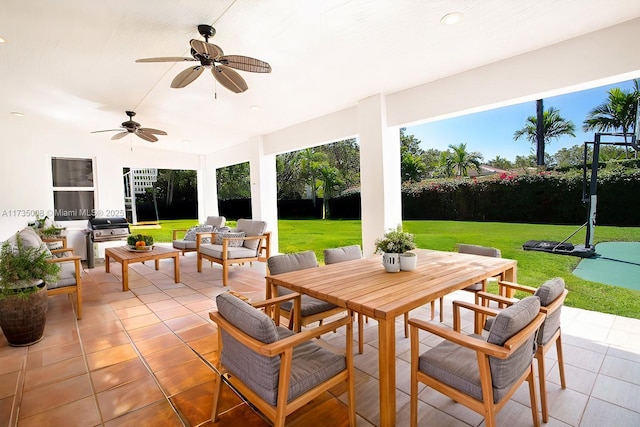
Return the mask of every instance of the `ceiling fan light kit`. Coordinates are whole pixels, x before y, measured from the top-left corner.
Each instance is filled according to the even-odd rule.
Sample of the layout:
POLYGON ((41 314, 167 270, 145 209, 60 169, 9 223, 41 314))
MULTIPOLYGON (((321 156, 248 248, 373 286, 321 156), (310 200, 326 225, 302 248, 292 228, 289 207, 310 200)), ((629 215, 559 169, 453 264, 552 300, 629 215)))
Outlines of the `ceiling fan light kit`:
POLYGON ((271 67, 267 62, 246 56, 236 55, 225 55, 222 49, 218 46, 207 41, 215 35, 216 31, 211 25, 202 24, 197 26, 199 33, 204 37, 205 41, 191 39, 190 44, 192 58, 184 57, 163 57, 139 59, 135 62, 173 62, 194 61, 201 62, 198 66, 188 68, 177 74, 171 83, 171 88, 182 88, 188 85, 201 75, 205 68, 210 70, 217 82, 234 93, 241 93, 247 90, 248 86, 243 78, 236 70, 258 73, 271 73, 271 67))

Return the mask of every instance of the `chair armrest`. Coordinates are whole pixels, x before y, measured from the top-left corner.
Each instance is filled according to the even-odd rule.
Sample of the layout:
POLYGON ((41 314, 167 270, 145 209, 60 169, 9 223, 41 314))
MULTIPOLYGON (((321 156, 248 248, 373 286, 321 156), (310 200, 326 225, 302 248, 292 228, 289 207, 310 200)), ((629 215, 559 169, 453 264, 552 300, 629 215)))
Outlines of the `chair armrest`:
POLYGON ((41 238, 42 242, 47 243, 49 243, 62 242, 63 248, 63 249, 67 247, 67 237, 65 236, 62 236, 58 237, 51 237, 41 238))
MULTIPOLYGON (((453 322, 453 329, 458 332, 460 331, 461 322, 460 319, 460 308, 465 308, 470 310, 477 314, 488 316, 497 316, 498 310, 471 303, 457 300, 453 302, 454 315, 453 322)), ((480 316, 475 316, 476 321, 482 320, 478 317, 480 316)), ((479 330, 477 327, 475 330, 479 330)))
POLYGON ((52 263, 58 263, 72 261, 81 260, 81 257, 76 255, 72 255, 74 256, 70 256, 58 258, 51 258, 47 260, 47 262, 52 263))
POLYGON ((500 358, 506 358, 510 352, 504 347, 488 343, 484 340, 463 334, 454 330, 435 323, 432 323, 417 319, 409 319, 409 323, 410 327, 420 329, 431 333, 461 346, 492 356, 500 358))
POLYGON ((289 294, 288 294, 269 299, 250 304, 255 308, 263 308, 272 306, 290 300, 292 300, 301 296, 299 293, 294 292, 289 294))
POLYGON ((185 232, 189 230, 186 229, 174 229, 172 232, 172 240, 177 240, 177 233, 181 232, 185 232))
POLYGON ((499 287, 499 291, 500 295, 504 295, 502 290, 511 289, 521 291, 531 294, 535 293, 536 289, 532 287, 519 284, 514 282, 504 281, 499 281, 498 283, 499 287))
POLYGON ((266 344, 245 334, 223 318, 218 312, 210 312, 209 316, 218 326, 249 349, 255 352, 268 357, 273 357, 283 353, 287 350, 292 348, 304 342, 313 340, 318 336, 348 324, 352 321, 351 316, 346 316, 342 318, 315 328, 306 330, 270 344, 266 344))
POLYGON ((517 300, 508 298, 501 295, 497 295, 486 292, 481 291, 476 294, 481 301, 482 305, 486 301, 492 301, 509 306, 517 302, 517 300))
POLYGON ((72 248, 68 248, 64 247, 66 248, 54 249, 50 250, 51 253, 55 255, 55 254, 59 254, 69 252, 73 255, 74 253, 74 249, 72 248))

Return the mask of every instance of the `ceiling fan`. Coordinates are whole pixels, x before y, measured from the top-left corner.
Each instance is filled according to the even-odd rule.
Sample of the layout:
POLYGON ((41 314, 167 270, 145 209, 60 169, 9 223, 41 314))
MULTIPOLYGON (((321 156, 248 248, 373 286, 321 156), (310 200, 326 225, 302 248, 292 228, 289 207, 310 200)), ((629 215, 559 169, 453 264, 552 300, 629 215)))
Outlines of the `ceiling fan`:
POLYGON ((117 131, 118 133, 111 137, 111 140, 115 140, 120 139, 129 134, 133 134, 149 142, 155 142, 159 139, 154 135, 168 135, 165 131, 149 128, 142 128, 140 124, 131 119, 137 114, 132 111, 124 111, 129 118, 129 119, 121 124, 121 129, 113 129, 96 131, 90 132, 93 133, 108 132, 117 131))
POLYGON ((166 62, 199 61, 200 65, 188 68, 178 74, 171 83, 171 88, 182 88, 194 81, 206 68, 210 69, 214 77, 219 83, 232 92, 239 93, 246 91, 248 87, 244 79, 234 69, 258 73, 271 73, 271 67, 268 63, 251 57, 236 55, 224 55, 223 50, 217 45, 208 43, 208 39, 216 34, 216 30, 210 25, 202 24, 197 26, 199 33, 204 37, 205 41, 192 39, 190 42, 192 58, 186 57, 164 57, 139 59, 135 62, 166 62))

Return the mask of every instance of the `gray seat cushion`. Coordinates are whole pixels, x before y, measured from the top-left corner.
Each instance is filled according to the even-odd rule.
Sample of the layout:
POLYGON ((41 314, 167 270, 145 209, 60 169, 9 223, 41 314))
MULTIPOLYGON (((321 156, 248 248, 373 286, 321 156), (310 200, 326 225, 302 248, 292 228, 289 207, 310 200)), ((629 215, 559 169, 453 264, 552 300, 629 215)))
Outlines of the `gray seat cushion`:
MULTIPOLYGON (((301 252, 271 256, 267 261, 270 274, 275 275, 284 273, 318 267, 317 259, 315 253, 311 250, 301 252)), ((337 306, 303 294, 301 301, 301 316, 305 317, 333 309, 337 306)), ((288 312, 292 311, 293 305, 293 301, 288 301, 281 304, 281 309, 288 312)), ((292 292, 286 288, 278 287, 278 295, 285 295, 292 292)))
MULTIPOLYGON (((257 256, 256 250, 247 248, 243 246, 241 247, 228 247, 227 253, 228 253, 227 259, 253 258, 257 256)), ((200 251, 201 253, 212 257, 218 259, 222 259, 223 249, 222 245, 209 244, 205 244, 200 246, 200 251)))
POLYGON ((174 248, 179 249, 191 249, 195 250, 197 246, 196 242, 195 240, 191 241, 182 239, 177 239, 179 240, 173 240, 172 245, 174 248))
MULTIPOLYGON (((236 228, 231 231, 244 232, 246 236, 258 236, 263 235, 266 231, 267 225, 268 224, 264 221, 245 219, 239 219, 238 218, 236 228)), ((244 242, 244 246, 251 249, 256 250, 258 249, 259 241, 257 240, 249 240, 244 242)))
MULTIPOLYGON (((444 341, 422 354, 419 359, 419 369, 429 375, 477 399, 482 401, 482 393, 476 352, 448 341, 444 341)), ((533 358, 534 336, 532 335, 529 343, 525 343, 507 359, 498 359, 490 356, 491 375, 494 388, 493 392, 494 402, 499 402, 507 393, 514 382, 526 369, 531 363, 533 358)), ((537 297, 528 297, 504 310, 496 318, 495 326, 487 337, 487 341, 501 346, 510 338, 531 322, 539 311, 539 302, 537 297)), ((484 339, 479 335, 471 335, 477 338, 484 339)))
MULTIPOLYGON (((468 244, 458 244, 458 252, 463 253, 484 256, 501 258, 501 250, 494 248, 468 244)), ((480 282, 471 285, 463 289, 465 290, 475 292, 482 291, 482 283, 480 282)))
POLYGON ((270 257, 267 261, 267 264, 270 274, 275 275, 310 268, 319 267, 315 253, 311 250, 306 251, 288 254, 275 255, 270 257))
POLYGON ((323 252, 325 264, 329 265, 330 264, 338 263, 352 260, 361 259, 362 255, 361 249, 359 245, 353 245, 349 246, 345 246, 336 248, 326 249, 323 252))
MULTIPOLYGON (((221 361, 231 374, 236 376, 245 384, 273 406, 277 403, 280 356, 270 358, 253 352, 223 331, 222 336, 223 344, 221 361)), ((345 356, 336 354, 323 348, 312 342, 306 342, 294 348, 292 363, 288 402, 320 383, 334 376, 346 368, 345 356)), ((219 313, 228 321, 248 335, 265 343, 271 343, 294 334, 286 328, 276 327, 273 322, 267 315, 228 293, 224 293, 215 297, 219 313)))
POLYGON ((226 219, 224 216, 208 216, 205 222, 206 225, 209 225, 214 227, 217 229, 224 227, 226 219))
MULTIPOLYGON (((558 277, 549 280, 539 287, 534 294, 534 295, 539 297, 541 306, 548 306, 559 297, 561 296, 565 288, 565 283, 563 279, 558 277)), ((549 315, 548 315, 542 325, 538 334, 538 344, 546 344, 560 327, 561 307, 549 315)))
MULTIPOLYGON (((47 282, 47 288, 50 289, 60 288, 68 286, 75 286, 77 282, 75 275, 75 261, 68 261, 66 262, 61 262, 57 263, 61 269, 59 273, 59 280, 54 283, 47 282)), ((80 272, 81 276, 83 271, 81 267, 80 272)))

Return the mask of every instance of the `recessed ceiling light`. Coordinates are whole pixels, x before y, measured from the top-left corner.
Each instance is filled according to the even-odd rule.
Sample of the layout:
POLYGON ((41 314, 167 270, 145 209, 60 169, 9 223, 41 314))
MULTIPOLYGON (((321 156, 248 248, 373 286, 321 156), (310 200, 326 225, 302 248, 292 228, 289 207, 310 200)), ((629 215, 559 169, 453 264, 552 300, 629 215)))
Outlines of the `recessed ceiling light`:
POLYGON ((10 114, 17 117, 23 117, 24 115, 24 114, 20 112, 14 112, 16 111, 10 113, 10 114))
POLYGON ((260 110, 260 106, 257 105, 253 105, 249 107, 251 110, 255 111, 260 110))
POLYGON ((4 39, 1 35, 0 38, 0 44, 2 44, 6 43, 6 39, 4 39))
POLYGON ((461 13, 455 12, 454 13, 450 13, 443 16, 440 21, 442 24, 449 25, 454 25, 458 23, 462 20, 463 15, 461 13))

